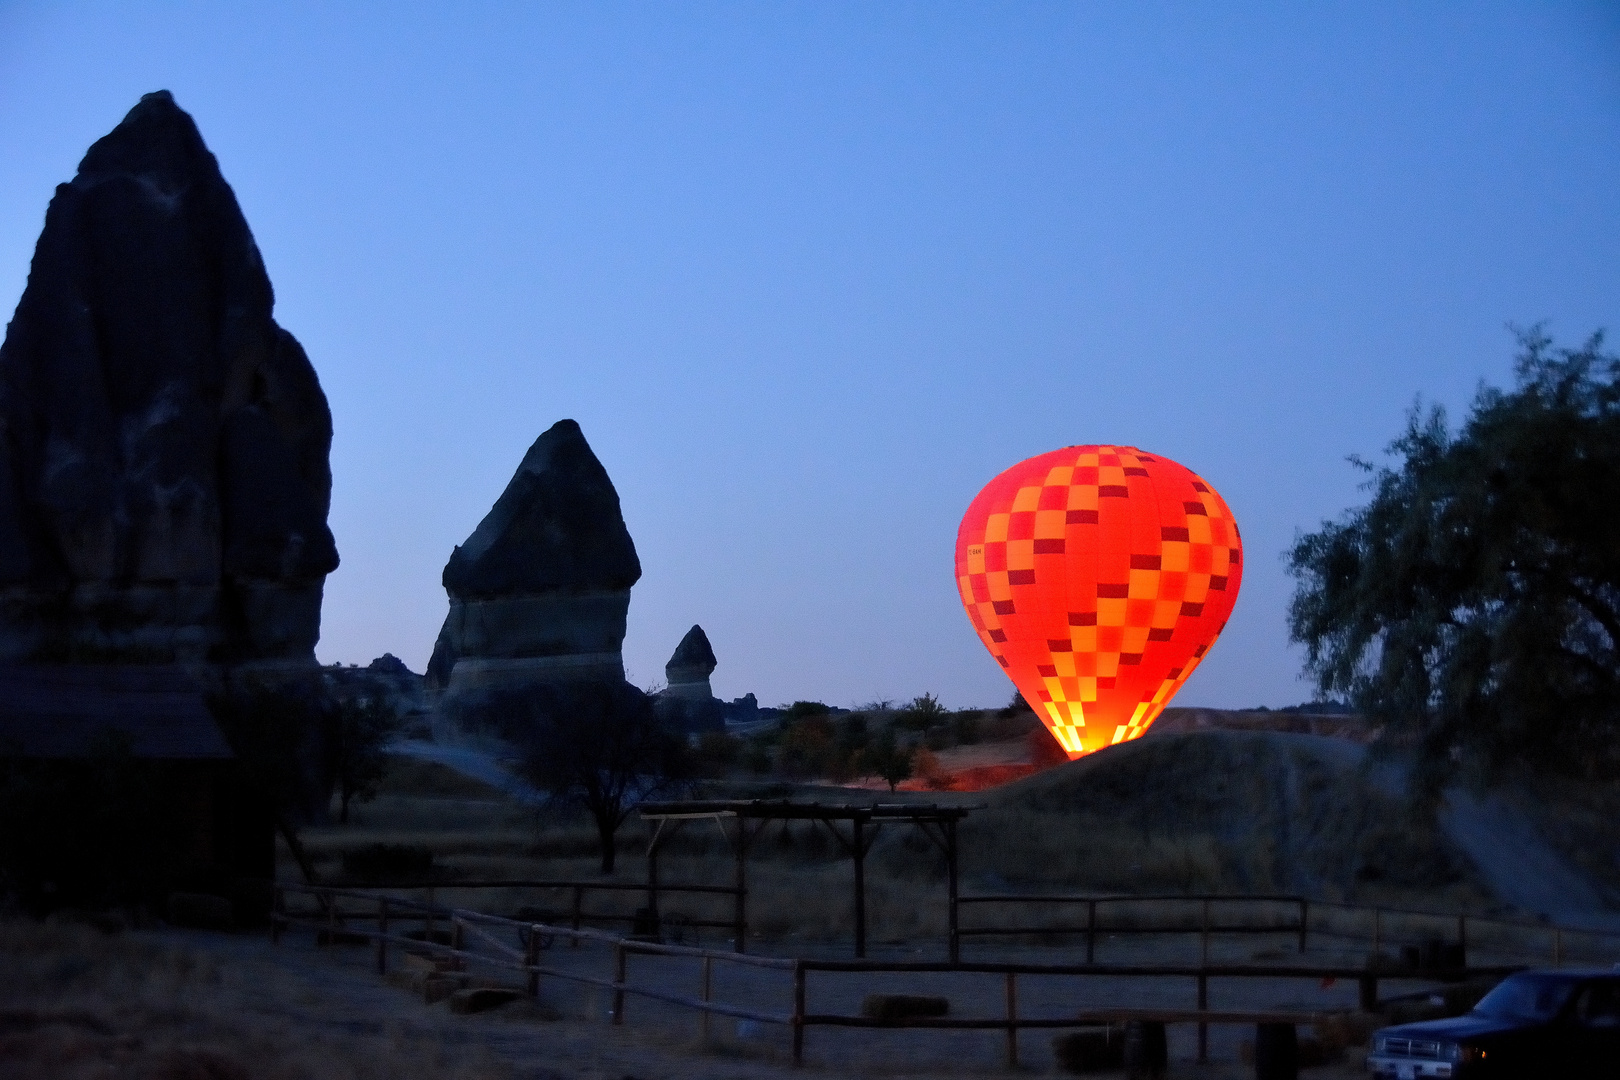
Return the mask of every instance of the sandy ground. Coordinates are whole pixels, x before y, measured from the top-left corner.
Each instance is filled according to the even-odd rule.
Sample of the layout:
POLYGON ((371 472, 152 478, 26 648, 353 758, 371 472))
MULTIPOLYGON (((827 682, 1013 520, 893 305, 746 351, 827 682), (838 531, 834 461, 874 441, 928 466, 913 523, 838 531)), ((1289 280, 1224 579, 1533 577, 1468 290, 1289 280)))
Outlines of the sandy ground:
MULTIPOLYGON (((484 1016, 457 1017, 376 976, 370 947, 315 947, 308 932, 294 932, 275 948, 259 937, 191 937, 194 946, 228 954, 244 963, 274 965, 293 985, 290 993, 260 1004, 289 1023, 377 1032, 403 1029, 411 1037, 444 1040, 524 1069, 543 1061, 547 1070, 517 1075, 621 1078, 821 1075, 830 1077, 1005 1076, 1005 1035, 999 1032, 872 1031, 813 1027, 806 1035, 806 1070, 794 1071, 787 1027, 714 1017, 705 1041, 700 1015, 689 1009, 631 995, 623 1027, 609 1025, 610 992, 556 978, 544 979, 538 1008, 521 1002, 484 1016)), ((950 999, 952 1016, 1004 1016, 1004 983, 998 974, 811 974, 806 1005, 811 1012, 858 1013, 863 995, 874 992, 943 994, 950 999)), ((1190 1009, 1196 1002, 1192 979, 1077 977, 1024 977, 1019 982, 1020 1015, 1061 1017, 1083 1008, 1150 1006, 1190 1009)), ((1215 1008, 1346 1009, 1355 1003, 1355 983, 1259 979, 1213 983, 1210 1004, 1215 1008)), ((1173 1077, 1251 1077, 1253 1068, 1239 1063, 1240 1042, 1253 1036, 1248 1026, 1213 1027, 1210 1065, 1195 1064, 1195 1028, 1186 1024, 1169 1030, 1173 1077)), ((714 998, 784 1015, 791 1010, 791 979, 787 973, 717 962, 713 979, 714 998)), ((700 960, 641 956, 630 959, 630 982, 696 997, 701 983, 700 960)), ((1191 961, 1188 939, 1122 938, 1105 944, 1107 961, 1191 961)), ((542 963, 562 971, 607 977, 612 956, 602 947, 556 944, 544 953, 542 963)), ((1049 1031, 1020 1034, 1020 1069, 1037 1074, 1056 1074, 1049 1031)), ((973 958, 1074 963, 1074 949, 1032 948, 974 949, 973 958)), ((917 947, 890 944, 873 950, 876 960, 937 959, 938 943, 917 947)), ((1358 1055, 1352 1052, 1339 1064, 1307 1071, 1323 1079, 1363 1075, 1358 1055)), ((843 957, 847 949, 782 942, 778 951, 843 957)), ((1221 945, 1226 959, 1252 960, 1256 942, 1252 939, 1221 945)), ((1328 946, 1309 955, 1315 963, 1346 963, 1349 956, 1328 946)), ((1298 955, 1273 943, 1265 954, 1275 961, 1294 962, 1298 955)), ((1390 983, 1386 992, 1397 993, 1422 984, 1390 983)))

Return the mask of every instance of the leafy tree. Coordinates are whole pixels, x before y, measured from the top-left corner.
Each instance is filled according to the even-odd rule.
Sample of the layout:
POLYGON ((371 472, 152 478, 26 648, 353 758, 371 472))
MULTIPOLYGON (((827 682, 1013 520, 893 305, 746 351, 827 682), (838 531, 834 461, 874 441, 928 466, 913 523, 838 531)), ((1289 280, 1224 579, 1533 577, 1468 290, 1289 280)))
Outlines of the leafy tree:
POLYGON ((1306 665, 1323 695, 1344 694, 1362 712, 1419 745, 1423 789, 1431 794, 1458 769, 1487 780, 1515 761, 1542 772, 1600 778, 1620 775, 1614 737, 1620 702, 1620 536, 1614 524, 1620 501, 1620 359, 1604 352, 1601 334, 1576 349, 1558 348, 1537 328, 1521 335, 1515 389, 1480 388, 1461 430, 1451 432, 1442 409, 1412 410, 1404 433, 1390 445, 1393 468, 1352 459, 1369 474, 1370 503, 1297 540, 1288 558, 1298 584, 1290 612, 1290 635, 1307 647, 1306 665))
POLYGON ((862 765, 869 774, 877 776, 887 782, 891 791, 896 790, 897 783, 912 777, 912 753, 898 746, 892 730, 885 729, 880 736, 869 745, 863 753, 862 765))
POLYGON ((350 800, 367 801, 375 796, 379 784, 386 772, 387 760, 385 748, 401 728, 399 717, 386 701, 379 696, 341 700, 332 709, 329 749, 332 755, 332 770, 340 801, 340 822, 348 823, 350 800))
POLYGON ((822 702, 800 700, 787 705, 780 706, 781 720, 785 723, 792 723, 809 717, 829 715, 832 711, 832 707, 822 702))
POLYGON ((915 731, 924 731, 931 727, 945 723, 950 715, 938 698, 930 693, 925 693, 914 699, 901 709, 896 721, 901 727, 915 731))
POLYGON ((811 713, 783 725, 779 743, 778 766, 787 776, 799 778, 822 775, 831 767, 836 753, 835 732, 833 724, 826 713, 811 713))
POLYGON ((642 800, 681 786, 692 771, 684 740, 658 722, 650 699, 639 690, 623 682, 541 686, 518 694, 503 695, 486 707, 507 737, 523 747, 522 773, 530 782, 556 799, 580 806, 591 815, 599 834, 602 874, 614 871, 616 831, 642 800))

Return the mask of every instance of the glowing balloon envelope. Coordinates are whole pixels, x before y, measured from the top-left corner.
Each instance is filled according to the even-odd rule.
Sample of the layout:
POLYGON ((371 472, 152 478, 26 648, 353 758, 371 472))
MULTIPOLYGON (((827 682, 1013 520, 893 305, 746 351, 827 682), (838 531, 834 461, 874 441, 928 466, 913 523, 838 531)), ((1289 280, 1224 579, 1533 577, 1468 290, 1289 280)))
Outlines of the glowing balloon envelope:
POLYGON ((1242 579, 1239 529, 1224 501, 1205 480, 1173 461, 1129 447, 1086 444, 1031 457, 998 475, 975 497, 960 525, 956 549, 956 574, 962 601, 980 638, 1071 758, 1141 736, 1158 716, 1225 627, 1242 579))

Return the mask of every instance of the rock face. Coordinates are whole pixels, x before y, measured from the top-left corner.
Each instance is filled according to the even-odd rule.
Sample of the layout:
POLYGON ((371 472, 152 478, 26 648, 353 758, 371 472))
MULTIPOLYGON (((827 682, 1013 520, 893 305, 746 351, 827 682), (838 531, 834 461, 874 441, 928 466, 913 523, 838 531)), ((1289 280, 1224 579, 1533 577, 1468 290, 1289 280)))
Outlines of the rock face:
POLYGON ((509 485, 470 537, 453 551, 442 576, 451 604, 427 671, 428 687, 446 693, 445 708, 458 696, 509 690, 543 682, 623 682, 622 647, 631 587, 640 577, 641 567, 613 485, 574 420, 562 420, 540 436, 528 451, 509 485))
POLYGON ((705 700, 713 696, 709 678, 718 664, 709 641, 700 625, 694 625, 683 638, 665 668, 667 683, 666 694, 677 697, 705 700))
POLYGON ((661 721, 670 726, 687 732, 724 729, 724 705, 713 696, 709 677, 718 665, 707 636, 699 625, 694 625, 683 638, 666 666, 667 687, 658 696, 656 702, 657 713, 661 721))
POLYGON ((165 91, 146 95, 117 128, 90 148, 72 182, 59 186, 46 214, 27 285, 0 350, 0 660, 151 662, 313 662, 324 579, 339 563, 328 527, 330 414, 314 371, 297 341, 272 320, 273 293, 258 250, 233 194, 192 120, 165 91))

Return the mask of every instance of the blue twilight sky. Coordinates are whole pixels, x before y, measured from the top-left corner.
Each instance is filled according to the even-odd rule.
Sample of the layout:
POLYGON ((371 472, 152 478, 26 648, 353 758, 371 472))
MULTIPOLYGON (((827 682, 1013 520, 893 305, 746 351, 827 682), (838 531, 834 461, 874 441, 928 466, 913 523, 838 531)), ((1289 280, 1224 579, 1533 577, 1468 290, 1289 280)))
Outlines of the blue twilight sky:
POLYGON ((196 119, 252 225, 277 291, 277 318, 308 347, 334 412, 332 525, 344 563, 327 584, 320 659, 363 663, 389 650, 421 670, 446 610, 440 569, 499 494, 534 437, 560 417, 576 418, 615 482, 644 566, 624 646, 631 680, 649 685, 692 622, 705 626, 719 656, 718 694, 852 702, 936 691, 949 706, 1002 704, 1012 689, 970 630, 951 581, 955 526, 977 489, 1014 461, 1069 443, 1127 442, 1179 460, 1215 484, 1242 523, 1249 565, 1228 632, 1181 694, 1180 704, 1279 706, 1309 697, 1283 623, 1291 585, 1279 556, 1294 536, 1361 499, 1345 455, 1380 451, 1417 395, 1462 409, 1479 380, 1507 381, 1515 343, 1503 324, 1543 321, 1566 343, 1620 323, 1620 8, 1611 3, 1159 4, 873 2, 505 4, 0 2, 0 307, 14 307, 52 189, 145 92, 167 87, 196 119))

